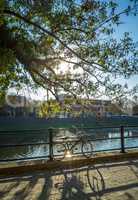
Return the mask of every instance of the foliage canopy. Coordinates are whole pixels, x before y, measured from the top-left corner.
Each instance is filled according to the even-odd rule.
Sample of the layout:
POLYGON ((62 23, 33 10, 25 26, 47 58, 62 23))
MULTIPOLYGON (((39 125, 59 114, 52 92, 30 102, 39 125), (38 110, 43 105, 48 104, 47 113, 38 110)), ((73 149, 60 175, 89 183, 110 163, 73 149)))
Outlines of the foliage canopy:
POLYGON ((112 80, 118 76, 123 76, 127 78, 130 76, 138 73, 138 52, 137 45, 131 38, 129 33, 125 32, 122 39, 115 38, 115 31, 121 24, 121 15, 137 15, 138 4, 136 0, 131 0, 129 4, 121 11, 116 1, 110 0, 78 0, 41 0, 37 1, 33 0, 1 0, 0 3, 0 85, 1 93, 11 87, 22 88, 24 84, 35 88, 40 86, 51 92, 58 101, 60 92, 65 92, 72 95, 75 99, 78 96, 92 97, 91 96, 97 97, 101 95, 105 95, 117 97, 127 93, 127 88, 122 88, 121 84, 114 84, 112 80), (65 72, 58 69, 61 63, 66 66, 65 72))

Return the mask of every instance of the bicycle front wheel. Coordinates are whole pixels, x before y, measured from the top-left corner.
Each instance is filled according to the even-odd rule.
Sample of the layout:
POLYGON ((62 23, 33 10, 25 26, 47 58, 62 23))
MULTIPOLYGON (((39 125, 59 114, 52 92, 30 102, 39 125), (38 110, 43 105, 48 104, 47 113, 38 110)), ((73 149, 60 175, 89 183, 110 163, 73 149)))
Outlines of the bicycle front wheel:
POLYGON ((81 151, 83 155, 87 158, 91 158, 93 155, 93 145, 91 141, 83 141, 81 147, 81 151))

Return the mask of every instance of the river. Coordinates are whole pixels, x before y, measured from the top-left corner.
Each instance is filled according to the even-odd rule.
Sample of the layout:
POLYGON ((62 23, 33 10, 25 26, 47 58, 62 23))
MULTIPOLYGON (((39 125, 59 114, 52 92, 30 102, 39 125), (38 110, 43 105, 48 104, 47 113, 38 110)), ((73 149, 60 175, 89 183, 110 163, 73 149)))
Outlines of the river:
MULTIPOLYGON (((12 147, 1 147, 0 150, 0 160, 13 159, 24 159, 32 157, 32 158, 36 157, 47 156, 49 155, 49 144, 37 145, 13 146, 15 145, 14 144, 20 145, 18 144, 33 143, 47 143, 49 140, 49 134, 47 130, 44 131, 40 131, 35 133, 29 132, 29 131, 25 133, 5 134, 1 134, 0 137, 0 145, 13 145, 12 147)), ((84 131, 80 133, 82 134, 86 134, 90 136, 92 140, 104 138, 106 140, 93 141, 93 151, 110 151, 110 149, 119 149, 121 145, 120 144, 120 139, 116 139, 121 136, 120 135, 120 131, 118 128, 110 129, 87 129, 84 131)), ((128 128, 130 129, 125 129, 125 137, 134 137, 132 138, 125 138, 125 147, 130 148, 138 147, 138 128, 128 128)), ((61 137, 66 136, 77 136, 79 133, 76 131, 68 130, 64 130, 60 129, 59 131, 55 130, 53 139, 55 141, 61 137)), ((80 151, 79 143, 77 148, 75 148, 75 152, 77 153, 81 152, 80 151)), ((54 154, 60 154, 56 148, 56 146, 54 146, 54 154)))

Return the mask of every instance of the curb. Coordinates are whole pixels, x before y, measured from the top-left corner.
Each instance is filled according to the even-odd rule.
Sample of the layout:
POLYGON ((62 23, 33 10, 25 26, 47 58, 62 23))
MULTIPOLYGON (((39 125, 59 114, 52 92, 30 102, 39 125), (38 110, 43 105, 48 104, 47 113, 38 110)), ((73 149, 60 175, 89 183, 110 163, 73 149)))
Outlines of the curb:
POLYGON ((84 166, 92 164, 101 164, 121 161, 125 161, 133 159, 138 159, 138 152, 129 152, 125 153, 121 153, 102 155, 98 155, 95 157, 88 159, 84 158, 68 160, 60 161, 56 160, 52 161, 41 161, 41 163, 32 164, 28 164, 19 166, 10 167, 0 168, 0 176, 15 175, 19 175, 25 173, 30 173, 43 170, 56 170, 64 168, 66 168, 67 169, 76 167, 75 168, 84 166))

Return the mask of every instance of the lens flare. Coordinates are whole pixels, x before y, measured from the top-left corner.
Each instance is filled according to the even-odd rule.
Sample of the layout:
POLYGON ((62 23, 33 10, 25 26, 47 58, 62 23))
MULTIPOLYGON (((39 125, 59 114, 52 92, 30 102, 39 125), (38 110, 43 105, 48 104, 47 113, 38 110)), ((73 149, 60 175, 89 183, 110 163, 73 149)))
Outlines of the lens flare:
POLYGON ((71 158, 72 156, 71 152, 68 150, 67 150, 65 154, 66 159, 67 158, 71 158))

